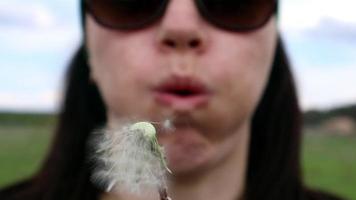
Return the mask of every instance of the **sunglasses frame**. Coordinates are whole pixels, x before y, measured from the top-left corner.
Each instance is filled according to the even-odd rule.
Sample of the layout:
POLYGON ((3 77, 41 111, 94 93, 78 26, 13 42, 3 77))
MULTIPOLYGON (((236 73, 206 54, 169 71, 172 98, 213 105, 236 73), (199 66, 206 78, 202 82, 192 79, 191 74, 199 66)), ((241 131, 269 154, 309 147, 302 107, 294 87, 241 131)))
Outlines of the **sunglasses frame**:
MULTIPOLYGON (((156 22, 161 18, 162 18, 166 10, 168 4, 170 0, 162 0, 163 2, 154 14, 153 14, 145 20, 141 22, 137 23, 132 23, 128 25, 114 25, 107 23, 99 18, 95 13, 94 9, 88 4, 87 0, 81 0, 81 8, 83 14, 87 12, 94 18, 96 22, 105 27, 110 29, 119 30, 131 30, 142 29, 146 27, 150 26, 156 22)), ((194 0, 197 7, 202 18, 211 24, 219 28, 230 31, 237 32, 246 32, 255 30, 265 25, 274 14, 278 13, 278 5, 277 0, 273 0, 273 6, 264 21, 261 22, 253 26, 232 25, 228 25, 220 22, 212 16, 211 17, 208 10, 205 6, 203 0, 194 0)))

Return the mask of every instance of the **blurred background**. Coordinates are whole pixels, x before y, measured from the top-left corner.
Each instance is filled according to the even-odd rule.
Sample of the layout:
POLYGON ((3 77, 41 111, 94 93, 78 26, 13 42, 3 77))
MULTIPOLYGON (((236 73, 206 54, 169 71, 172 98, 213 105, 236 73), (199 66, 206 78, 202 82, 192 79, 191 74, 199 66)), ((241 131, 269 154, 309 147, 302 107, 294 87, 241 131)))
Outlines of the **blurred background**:
MULTIPOLYGON (((352 199, 356 199, 356 126, 356 11, 356 1, 350 0, 282 0, 278 17, 279 28, 288 51, 296 78, 301 105, 304 112, 305 132, 303 151, 303 166, 307 184, 313 187, 328 190, 352 199)), ((61 100, 64 75, 69 60, 81 41, 78 1, 74 0, 0 0, 0 7, 0 188, 30 175, 39 167, 49 145, 61 100)))

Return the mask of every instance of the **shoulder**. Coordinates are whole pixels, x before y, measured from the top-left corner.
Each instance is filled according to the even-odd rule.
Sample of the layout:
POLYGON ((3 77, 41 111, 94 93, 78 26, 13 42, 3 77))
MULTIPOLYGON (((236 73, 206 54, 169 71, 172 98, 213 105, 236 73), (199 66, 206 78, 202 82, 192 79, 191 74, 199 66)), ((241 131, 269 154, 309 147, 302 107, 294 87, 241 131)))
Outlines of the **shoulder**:
POLYGON ((306 193, 307 200, 347 200, 345 199, 340 197, 333 194, 328 193, 316 190, 308 190, 306 193))
POLYGON ((27 199, 25 200, 40 199, 37 197, 39 197, 38 193, 33 189, 31 180, 26 180, 4 188, 0 188, 0 200, 18 200, 27 199))

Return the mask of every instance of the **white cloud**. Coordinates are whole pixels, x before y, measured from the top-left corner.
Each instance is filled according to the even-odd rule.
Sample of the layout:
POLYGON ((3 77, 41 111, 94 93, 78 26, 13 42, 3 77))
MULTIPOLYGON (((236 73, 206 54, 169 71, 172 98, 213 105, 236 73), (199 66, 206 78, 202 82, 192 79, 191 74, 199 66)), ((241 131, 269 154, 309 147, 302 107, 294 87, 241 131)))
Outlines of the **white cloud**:
MULTIPOLYGON (((78 45, 80 38, 80 28, 76 22, 76 17, 71 20, 60 18, 55 14, 55 10, 51 9, 50 3, 43 3, 31 1, 25 2, 21 1, 2 1, 0 4, 0 36, 1 48, 7 48, 7 50, 22 51, 28 52, 44 50, 45 51, 50 51, 54 49, 73 49, 78 45)), ((74 13, 69 14, 75 10, 69 10, 67 15, 72 16, 78 16, 74 13)))
POLYGON ((22 29, 7 29, 0 27, 0 40, 3 46, 1 48, 5 48, 11 51, 27 52, 30 53, 36 51, 55 51, 59 49, 62 49, 68 52, 68 50, 73 49, 78 45, 80 40, 79 29, 62 27, 57 27, 49 29, 44 30, 38 29, 30 29, 26 30, 22 29))
POLYGON ((20 26, 38 28, 47 28, 52 26, 56 24, 56 18, 47 7, 43 4, 31 2, 25 3, 23 2, 19 3, 4 1, 0 5, 0 24, 8 26, 20 26))
POLYGON ((304 31, 305 36, 308 37, 312 37, 322 39, 334 40, 340 42, 344 42, 349 44, 353 46, 353 48, 356 43, 356 21, 352 23, 339 20, 330 18, 322 18, 319 22, 314 28, 310 29, 304 31))
POLYGON ((16 92, 14 91, 4 92, 0 92, 0 110, 23 111, 49 112, 54 112, 58 110, 58 106, 61 99, 61 92, 58 90, 44 90, 42 91, 20 91, 16 92))
POLYGON ((329 18, 348 23, 356 23, 356 14, 355 10, 356 6, 356 1, 352 0, 341 0, 337 1, 333 0, 282 0, 280 10, 281 10, 280 17, 280 24, 283 30, 298 30, 311 28, 318 25, 321 20, 325 18, 329 18))
POLYGON ((69 16, 76 16, 76 12, 72 14, 75 2, 58 2, 65 5, 63 11, 53 10, 56 6, 51 4, 56 1, 41 2, 37 1, 8 0, 10 1, 0 1, 0 55, 0 73, 0 77, 4 77, 0 80, 0 109, 5 110, 32 111, 30 110, 43 111, 54 111, 58 109, 59 94, 60 92, 59 86, 62 85, 64 68, 78 45, 80 40, 80 27, 76 24, 78 19, 69 16), (58 17, 58 13, 69 17, 70 20, 58 17))
POLYGON ((325 109, 344 104, 356 103, 356 91, 354 87, 356 84, 356 48, 355 44, 356 38, 356 12, 353 11, 356 6, 356 1, 350 0, 330 1, 332 0, 286 0, 282 1, 280 20, 280 25, 292 63, 295 76, 297 77, 298 89, 300 96, 303 110, 314 108, 325 109))
POLYGON ((302 108, 305 110, 312 108, 326 109, 345 104, 356 104, 356 91, 355 87, 356 83, 356 66, 339 66, 331 68, 316 68, 311 66, 309 67, 305 66, 305 67, 294 68, 297 81, 297 86, 299 91, 301 102, 302 108))

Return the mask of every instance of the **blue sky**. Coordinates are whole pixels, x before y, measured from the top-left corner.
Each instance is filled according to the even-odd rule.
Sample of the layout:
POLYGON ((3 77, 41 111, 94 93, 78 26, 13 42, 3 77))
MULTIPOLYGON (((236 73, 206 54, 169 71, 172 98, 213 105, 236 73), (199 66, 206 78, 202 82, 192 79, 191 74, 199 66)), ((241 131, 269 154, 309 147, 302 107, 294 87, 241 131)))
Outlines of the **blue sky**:
MULTIPOLYGON (((81 40, 80 31, 77 0, 1 0, 0 6, 0 110, 17 111, 35 111, 48 112, 57 111, 61 101, 63 80, 67 63, 81 40)), ((298 92, 303 109, 319 108, 324 109, 356 102, 356 14, 354 10, 356 2, 352 0, 327 1, 323 0, 282 0, 281 9, 279 16, 279 28, 285 41, 297 81, 298 92)))

